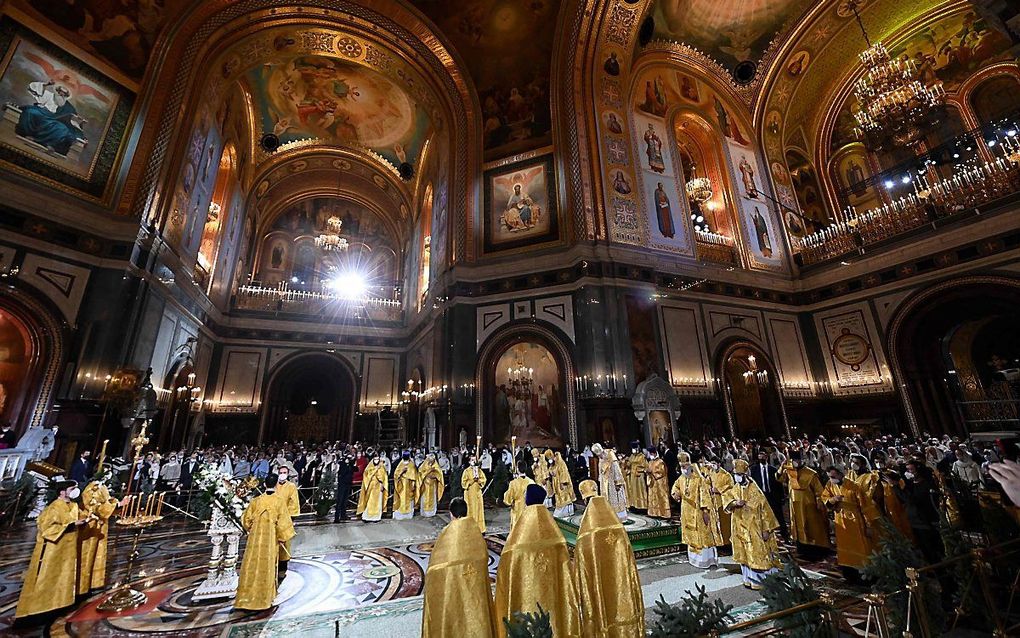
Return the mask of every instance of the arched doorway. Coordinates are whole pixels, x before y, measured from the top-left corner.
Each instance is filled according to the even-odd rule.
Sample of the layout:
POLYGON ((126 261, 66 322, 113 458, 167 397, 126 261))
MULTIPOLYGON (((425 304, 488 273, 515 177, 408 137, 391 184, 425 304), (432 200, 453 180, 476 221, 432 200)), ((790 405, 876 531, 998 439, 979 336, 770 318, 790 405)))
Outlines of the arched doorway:
POLYGON ((477 405, 478 432, 486 442, 498 444, 509 443, 512 436, 517 436, 518 446, 530 441, 533 446, 562 447, 567 441, 576 444, 576 418, 574 409, 573 367, 566 349, 553 332, 537 327, 512 328, 491 338, 480 354, 476 382, 481 398, 477 405))
MULTIPOLYGON (((196 385, 195 368, 190 358, 181 360, 171 368, 172 372, 168 374, 165 387, 170 390, 169 402, 158 434, 157 449, 165 451, 183 449, 188 441, 189 432, 192 421, 192 408, 199 394, 192 390, 196 385)), ((204 441, 195 441, 194 445, 201 445, 204 441)))
POLYGON ((894 374, 902 393, 903 407, 913 432, 964 434, 976 432, 1015 429, 1020 426, 1020 338, 1013 327, 1020 322, 1020 281, 1001 277, 971 277, 940 284, 922 292, 904 305, 891 324, 889 342, 894 374))
POLYGON ((306 353, 294 357, 277 368, 269 382, 260 439, 264 442, 285 440, 311 442, 345 439, 349 437, 357 394, 357 384, 353 373, 347 364, 335 356, 322 353, 306 353))
POLYGON ((748 342, 738 341, 731 344, 723 350, 720 356, 720 376, 723 380, 727 416, 733 436, 743 439, 786 436, 788 432, 784 406, 777 387, 778 377, 770 358, 758 347, 748 342))
POLYGON ((63 361, 63 333, 51 313, 33 298, 19 289, 5 290, 0 300, 0 422, 10 423, 19 435, 29 427, 43 425, 43 418, 50 407, 59 369, 63 361))

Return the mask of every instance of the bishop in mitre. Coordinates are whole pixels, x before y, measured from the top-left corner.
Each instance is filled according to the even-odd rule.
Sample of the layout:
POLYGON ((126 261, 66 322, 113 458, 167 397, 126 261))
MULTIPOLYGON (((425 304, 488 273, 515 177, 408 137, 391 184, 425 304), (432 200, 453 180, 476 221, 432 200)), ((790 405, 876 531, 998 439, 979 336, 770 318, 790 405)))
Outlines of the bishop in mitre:
POLYGON ((278 558, 283 552, 283 545, 292 539, 295 533, 290 513, 285 500, 278 496, 278 476, 270 473, 264 481, 265 493, 252 499, 242 515, 241 523, 247 533, 247 541, 240 569, 234 607, 238 609, 249 610, 264 610, 271 607, 276 596, 280 580, 278 576, 279 564, 278 558))
POLYGON ((58 498, 45 507, 36 519, 37 529, 35 545, 25 572, 21 591, 15 611, 15 620, 56 610, 72 605, 78 592, 79 530, 86 520, 81 517, 76 500, 81 494, 75 481, 59 480, 55 486, 59 493, 58 498))
POLYGON ((439 466, 434 453, 429 453, 418 471, 420 495, 420 511, 423 517, 435 517, 438 505, 443 496, 445 489, 445 482, 442 470, 439 466))
POLYGON ((388 498, 388 475, 386 468, 377 452, 363 471, 362 487, 359 497, 356 513, 366 522, 377 522, 381 519, 385 511, 388 498))
POLYGON ((653 446, 648 448, 650 458, 646 475, 648 499, 648 516, 655 518, 667 519, 671 517, 669 476, 667 467, 664 461, 659 457, 658 450, 653 446))
POLYGON ((718 566, 717 546, 722 544, 717 511, 714 506, 710 491, 710 483, 707 478, 703 477, 699 469, 692 461, 692 456, 684 451, 677 456, 682 472, 672 486, 671 495, 681 506, 681 532, 682 540, 687 546, 688 559, 691 565, 703 569, 718 566))
POLYGON ((631 509, 646 510, 648 506, 648 488, 647 484, 648 460, 643 452, 639 441, 633 441, 631 454, 625 459, 625 472, 628 497, 631 509))
POLYGON ((734 561, 740 565, 743 584, 747 588, 757 590, 768 575, 775 572, 781 564, 778 558, 778 546, 776 538, 779 523, 764 494, 748 474, 749 467, 747 461, 737 458, 734 462, 733 484, 722 495, 723 509, 730 514, 731 528, 731 542, 734 561))
POLYGON ((526 507, 506 541, 497 570, 495 605, 498 636, 505 638, 506 632, 503 620, 509 618, 513 612, 536 613, 539 606, 549 613, 553 636, 557 638, 576 638, 582 635, 576 585, 566 542, 549 510, 544 506, 546 491, 537 484, 528 486, 525 495, 526 507))
POLYGON ((421 638, 492 638, 497 635, 497 625, 493 607, 488 568, 489 555, 486 543, 475 521, 469 517, 466 502, 461 498, 453 498, 449 507, 452 520, 435 541, 425 576, 421 638))
POLYGON ((597 495, 597 487, 594 481, 587 480, 580 482, 579 489, 586 504, 574 552, 577 582, 582 612, 583 635, 610 638, 626 638, 645 635, 645 612, 642 592, 632 548, 623 525, 604 497, 597 495))
POLYGON ((484 472, 479 468, 476 457, 472 455, 469 459, 469 466, 463 470, 461 482, 464 493, 464 498, 468 507, 468 516, 476 522, 480 531, 485 534, 486 528, 483 493, 487 480, 484 472))
POLYGON ((410 455, 410 451, 405 450, 393 474, 393 519, 399 520, 413 519, 415 503, 417 499, 419 480, 418 471, 410 455))
POLYGON ((625 479, 614 451, 603 448, 600 444, 596 443, 591 448, 594 455, 599 459, 598 464, 600 494, 604 496, 622 521, 626 521, 629 517, 628 509, 629 505, 628 496, 625 479))

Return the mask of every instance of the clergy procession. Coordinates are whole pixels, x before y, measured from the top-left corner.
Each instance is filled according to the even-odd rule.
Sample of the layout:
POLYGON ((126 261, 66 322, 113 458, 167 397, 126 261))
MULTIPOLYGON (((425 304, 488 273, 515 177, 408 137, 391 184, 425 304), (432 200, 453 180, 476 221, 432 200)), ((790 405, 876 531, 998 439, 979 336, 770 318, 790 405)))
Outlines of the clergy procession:
MULTIPOLYGON (((743 587, 756 591, 789 560, 832 562, 851 586, 868 582, 862 571, 887 534, 899 533, 932 563, 945 556, 939 523, 960 518, 967 490, 1000 490, 1011 513, 1019 477, 995 446, 947 438, 916 441, 852 438, 830 441, 821 438, 756 442, 716 439, 693 441, 675 449, 665 443, 645 448, 636 440, 623 455, 607 442, 580 451, 492 445, 428 451, 416 447, 385 449, 338 443, 310 450, 298 445, 272 450, 193 450, 183 468, 193 481, 207 472, 224 478, 242 463, 246 481, 255 487, 237 522, 245 534, 234 603, 235 610, 270 611, 287 576, 296 538, 317 528, 294 524, 316 506, 304 488, 314 480, 329 482, 335 492, 334 520, 351 526, 347 511, 351 501, 361 525, 403 525, 448 511, 451 520, 435 541, 425 574, 421 632, 425 636, 503 636, 516 613, 547 612, 555 636, 642 636, 645 631, 645 602, 627 527, 636 516, 674 526, 688 563, 699 571, 738 569, 743 587), (506 539, 499 551, 494 593, 487 574, 489 537, 506 539), (486 525, 495 508, 509 507, 509 528, 492 528, 486 525), (580 515, 575 538, 568 544, 561 523, 580 515)), ((133 496, 113 497, 114 471, 86 466, 74 471, 91 477, 84 489, 60 476, 51 485, 55 498, 38 514, 36 539, 15 612, 20 624, 45 618, 106 587, 110 522, 132 506, 133 496)), ((174 496, 172 510, 187 516, 191 497, 180 483, 168 483, 142 457, 127 477, 140 490, 162 490, 174 496)))

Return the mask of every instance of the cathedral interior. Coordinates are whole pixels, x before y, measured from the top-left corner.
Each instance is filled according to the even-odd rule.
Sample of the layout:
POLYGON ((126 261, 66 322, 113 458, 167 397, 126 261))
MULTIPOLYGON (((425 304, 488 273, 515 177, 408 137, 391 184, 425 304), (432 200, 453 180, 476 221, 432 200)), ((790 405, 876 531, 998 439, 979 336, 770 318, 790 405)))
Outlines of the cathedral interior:
MULTIPOLYGON (((18 477, 30 462, 67 471, 82 454, 130 460, 139 436, 159 455, 199 448, 341 441, 444 449, 485 444, 583 449, 597 443, 622 449, 711 438, 750 440, 859 436, 996 438, 1020 429, 1020 5, 1002 0, 326 0, 147 0, 0 0, 0 419, 22 444, 0 452, 0 478, 18 477)), ((352 548, 371 539, 347 540, 345 553, 390 575, 385 590, 349 587, 350 606, 321 607, 303 598, 314 583, 347 581, 333 546, 307 547, 321 562, 304 568, 281 633, 299 631, 308 617, 372 601, 408 601, 392 572, 427 563, 419 543, 439 528, 425 527, 399 537, 401 550, 352 548)), ((61 631, 69 635, 142 633, 170 608, 189 606, 165 580, 165 604, 105 626, 85 607, 61 631)), ((206 556, 165 529, 153 534, 145 551, 197 574, 206 556)), ((0 571, 0 616, 13 608, 23 564, 5 560, 0 571)), ((219 635, 226 621, 203 618, 182 635, 219 635)), ((35 536, 31 524, 19 542, 23 561, 35 536)), ((490 540, 494 571, 503 540, 490 540)))

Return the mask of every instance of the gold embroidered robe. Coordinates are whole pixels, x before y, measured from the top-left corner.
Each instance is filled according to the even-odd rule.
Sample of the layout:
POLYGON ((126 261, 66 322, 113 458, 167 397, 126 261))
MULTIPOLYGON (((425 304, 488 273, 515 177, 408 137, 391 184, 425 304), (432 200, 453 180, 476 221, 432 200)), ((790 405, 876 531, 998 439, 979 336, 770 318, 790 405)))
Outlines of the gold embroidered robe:
POLYGON ((35 545, 26 570, 15 613, 16 618, 42 613, 72 605, 78 592, 78 528, 72 526, 80 517, 77 503, 57 499, 45 507, 37 518, 37 532, 35 545))
POLYGON ((776 531, 779 527, 779 523, 765 496, 754 482, 748 476, 743 485, 734 483, 722 496, 724 507, 731 514, 731 542, 734 561, 757 571, 764 571, 782 566, 778 556, 778 546, 776 538, 776 531), (766 540, 762 537, 766 532, 770 537, 766 540), (744 505, 737 505, 742 500, 744 505))
POLYGON ((234 606, 239 609, 252 610, 264 610, 270 608, 277 594, 278 559, 282 552, 279 546, 294 537, 295 533, 291 517, 285 500, 274 494, 264 494, 252 499, 242 516, 241 522, 248 535, 240 570, 234 606))
POLYGON ((497 634, 488 569, 488 552, 486 543, 473 519, 466 517, 453 520, 438 536, 428 562, 423 593, 422 638, 491 638, 497 634))
POLYGON ((844 480, 840 486, 830 480, 824 487, 821 497, 827 508, 833 512, 833 522, 836 539, 837 561, 838 565, 859 568, 864 567, 870 555, 877 547, 878 531, 875 526, 880 513, 874 503, 856 483, 844 480))
POLYGON ((724 469, 720 468, 716 470, 709 470, 707 475, 710 482, 710 488, 713 505, 719 513, 720 529, 720 533, 723 545, 731 543, 731 514, 723 506, 723 495, 735 484, 732 475, 724 469))
POLYGON ((648 491, 648 516, 658 518, 670 518, 671 512, 669 497, 670 488, 668 480, 668 470, 663 460, 659 458, 655 458, 649 463, 647 475, 648 491))
POLYGON ((791 519, 790 532, 792 540, 798 543, 830 548, 828 526, 821 499, 822 485, 815 471, 805 467, 795 468, 787 464, 777 472, 776 479, 787 486, 791 519))
POLYGON ((362 485, 357 508, 356 515, 362 516, 363 520, 376 521, 380 520, 385 512, 389 493, 388 482, 388 476, 385 466, 382 462, 377 463, 373 461, 368 464, 363 472, 362 485))
POLYGON ((535 483, 528 477, 523 475, 512 480, 502 498, 504 504, 510 507, 510 530, 512 530, 518 519, 525 507, 525 493, 527 486, 535 483))
POLYGON ((461 481, 464 492, 464 498, 468 507, 468 517, 474 519, 483 534, 486 530, 484 508, 483 491, 487 481, 484 473, 477 465, 467 467, 463 472, 461 481))
POLYGON ((395 517, 399 514, 408 517, 413 514, 415 502, 417 498, 418 486, 418 471, 412 460, 401 460, 394 471, 393 478, 393 513, 395 517))
POLYGON ((80 562, 78 591, 86 594, 89 590, 101 589, 105 586, 107 559, 107 546, 109 527, 109 520, 118 507, 118 502, 112 498, 106 485, 98 481, 93 481, 86 486, 81 495, 82 515, 88 522, 79 528, 80 562))
POLYGON ((555 455, 554 471, 550 478, 554 488, 554 499, 556 508, 562 508, 572 504, 576 501, 577 496, 574 490, 573 483, 567 465, 558 452, 555 455))
POLYGON ((627 492, 631 507, 638 509, 648 509, 648 490, 646 477, 649 465, 647 459, 643 453, 639 452, 630 455, 626 458, 624 472, 626 478, 627 492))
POLYGON ((688 475, 681 474, 672 486, 671 494, 681 505, 681 528, 682 542, 696 553, 707 547, 715 547, 723 544, 719 528, 718 510, 714 509, 709 487, 709 480, 702 478, 696 469, 688 475))
MULTIPOLYGON (((287 482, 279 483, 275 492, 276 497, 283 501, 289 514, 292 519, 300 514, 300 503, 297 486, 289 480, 287 482)), ((291 542, 288 538, 282 547, 280 554, 280 561, 290 560, 291 556, 291 542)))
POLYGON ((426 460, 419 469, 420 501, 420 509, 423 514, 434 513, 445 492, 445 481, 443 473, 437 462, 426 460))

